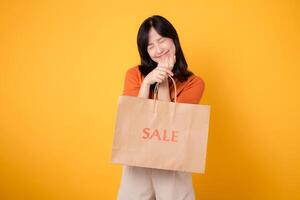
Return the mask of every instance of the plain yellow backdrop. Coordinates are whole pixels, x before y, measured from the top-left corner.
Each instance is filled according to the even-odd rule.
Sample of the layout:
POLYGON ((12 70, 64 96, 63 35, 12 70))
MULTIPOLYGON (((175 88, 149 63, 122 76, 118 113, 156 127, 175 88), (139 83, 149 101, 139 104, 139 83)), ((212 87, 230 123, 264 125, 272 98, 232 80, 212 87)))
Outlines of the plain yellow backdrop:
POLYGON ((122 93, 125 71, 140 63, 136 42, 137 29, 144 19, 155 14, 165 16, 176 27, 190 70, 205 80, 206 86, 201 104, 210 104, 212 109, 208 142, 206 174, 192 174, 197 200, 291 200, 300 199, 300 135, 300 92, 300 61, 300 38, 300 8, 298 0, 250 1, 227 0, 197 1, 93 1, 89 0, 75 1, 66 0, 54 1, 0 1, 0 163, 0 200, 79 200, 116 199, 121 175, 121 166, 111 164, 110 160, 118 95, 122 93))

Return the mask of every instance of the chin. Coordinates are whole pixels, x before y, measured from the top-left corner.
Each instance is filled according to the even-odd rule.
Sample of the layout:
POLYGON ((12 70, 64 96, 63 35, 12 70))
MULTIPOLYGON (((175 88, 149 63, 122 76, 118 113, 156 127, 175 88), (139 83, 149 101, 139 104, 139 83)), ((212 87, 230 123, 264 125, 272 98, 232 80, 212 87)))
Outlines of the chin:
POLYGON ((159 62, 159 60, 153 60, 154 62, 158 64, 159 62))

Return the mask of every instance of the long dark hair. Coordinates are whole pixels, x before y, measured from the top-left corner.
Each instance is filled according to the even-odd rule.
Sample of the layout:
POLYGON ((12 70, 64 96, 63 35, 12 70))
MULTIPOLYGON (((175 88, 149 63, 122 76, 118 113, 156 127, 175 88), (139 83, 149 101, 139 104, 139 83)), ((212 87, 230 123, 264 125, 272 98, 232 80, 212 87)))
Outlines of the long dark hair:
MULTIPOLYGON (((163 37, 167 37, 172 39, 175 45, 176 53, 175 51, 176 58, 176 62, 174 66, 172 71, 175 75, 172 77, 181 82, 186 81, 190 75, 194 74, 187 69, 188 66, 181 48, 177 32, 173 26, 168 20, 161 16, 157 15, 153 15, 145 20, 141 25, 138 31, 137 40, 138 49, 140 56, 141 60, 141 64, 139 65, 139 69, 141 73, 144 77, 149 73, 155 68, 157 67, 157 63, 152 60, 149 55, 147 51, 149 30, 153 27, 157 32, 157 33, 163 37)), ((150 88, 153 91, 155 84, 152 84, 150 88)))

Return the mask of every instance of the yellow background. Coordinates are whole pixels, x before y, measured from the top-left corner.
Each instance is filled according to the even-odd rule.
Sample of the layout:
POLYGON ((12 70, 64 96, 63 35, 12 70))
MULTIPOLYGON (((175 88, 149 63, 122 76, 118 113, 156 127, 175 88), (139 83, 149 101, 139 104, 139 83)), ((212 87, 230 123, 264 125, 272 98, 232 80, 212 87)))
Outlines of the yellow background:
POLYGON ((190 69, 205 80, 206 87, 201 104, 210 104, 212 109, 207 156, 206 174, 193 174, 193 180, 197 198, 203 200, 233 200, 300 199, 300 135, 300 99, 299 86, 300 6, 298 1, 277 0, 273 1, 241 1, 237 0, 219 1, 93 1, 47 0, 49 1, 1 1, 0 6, 0 178, 0 199, 7 200, 15 199, 42 200, 78 200, 115 199, 121 176, 121 166, 110 164, 111 150, 117 101, 123 87, 124 76, 127 69, 140 63, 136 43, 137 28, 145 18, 154 14, 160 14, 170 20, 177 30, 190 69))

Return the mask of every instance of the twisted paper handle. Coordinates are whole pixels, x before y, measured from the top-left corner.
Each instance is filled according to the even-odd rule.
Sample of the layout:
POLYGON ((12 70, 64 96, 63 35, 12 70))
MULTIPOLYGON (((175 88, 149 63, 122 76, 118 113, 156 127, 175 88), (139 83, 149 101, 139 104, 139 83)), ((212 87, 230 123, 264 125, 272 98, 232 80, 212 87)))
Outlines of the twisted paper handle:
MULTIPOLYGON (((177 93, 175 80, 168 74, 168 75, 171 79, 172 80, 175 92, 174 95, 174 101, 176 104, 177 98, 177 93)), ((159 83, 157 82, 154 89, 154 100, 157 100, 158 93, 158 89, 159 83)))

